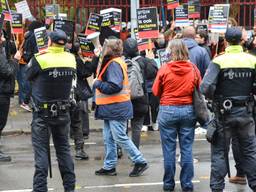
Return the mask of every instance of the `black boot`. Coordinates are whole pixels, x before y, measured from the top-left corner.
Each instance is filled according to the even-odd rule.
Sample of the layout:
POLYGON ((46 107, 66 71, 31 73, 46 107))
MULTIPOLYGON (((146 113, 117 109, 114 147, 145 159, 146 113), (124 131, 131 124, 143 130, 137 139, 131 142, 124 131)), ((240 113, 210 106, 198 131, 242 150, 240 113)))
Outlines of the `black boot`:
POLYGON ((76 151, 75 158, 78 160, 88 160, 89 158, 88 154, 85 152, 83 148, 77 148, 76 151))
POLYGON ((1 151, 0 152, 0 162, 10 162, 11 161, 11 157, 9 155, 5 154, 1 151))

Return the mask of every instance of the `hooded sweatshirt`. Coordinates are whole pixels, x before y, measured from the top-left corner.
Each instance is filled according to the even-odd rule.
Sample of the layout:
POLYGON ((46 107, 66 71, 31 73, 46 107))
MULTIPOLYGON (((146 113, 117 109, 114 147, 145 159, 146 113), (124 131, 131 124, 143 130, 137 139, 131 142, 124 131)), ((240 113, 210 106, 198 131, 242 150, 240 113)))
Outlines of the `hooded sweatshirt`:
POLYGON ((159 70, 152 89, 154 95, 160 97, 160 105, 188 105, 192 104, 192 100, 193 90, 196 85, 198 89, 201 81, 200 73, 197 67, 193 64, 187 61, 174 61, 162 66, 159 70))
POLYGON ((195 64, 198 68, 200 72, 201 76, 202 77, 203 77, 209 64, 210 64, 210 59, 209 55, 206 50, 202 47, 200 47, 194 39, 186 38, 183 39, 183 40, 187 47, 189 51, 189 58, 191 62, 195 64))

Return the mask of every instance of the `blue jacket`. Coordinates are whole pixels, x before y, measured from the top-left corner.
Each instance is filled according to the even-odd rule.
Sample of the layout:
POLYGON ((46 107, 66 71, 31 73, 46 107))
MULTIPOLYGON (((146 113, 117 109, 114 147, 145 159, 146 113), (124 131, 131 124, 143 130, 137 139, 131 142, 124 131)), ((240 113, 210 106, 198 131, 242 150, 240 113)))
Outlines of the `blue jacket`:
MULTIPOLYGON (((123 79, 124 79, 122 70, 120 66, 120 65, 115 62, 112 62, 108 67, 103 75, 102 80, 102 81, 98 80, 95 82, 93 86, 101 91, 102 93, 111 95, 117 93, 121 91, 123 87, 123 79)), ((112 103, 114 104, 98 105, 96 108, 95 116, 97 119, 110 120, 127 120, 132 118, 133 116, 133 110, 131 101, 126 101, 128 102, 112 103)))
POLYGON ((183 40, 189 50, 189 55, 190 61, 196 65, 197 65, 198 68, 201 74, 202 79, 204 75, 208 66, 210 63, 210 58, 208 53, 207 52, 204 48, 200 47, 194 39, 184 38, 183 40))

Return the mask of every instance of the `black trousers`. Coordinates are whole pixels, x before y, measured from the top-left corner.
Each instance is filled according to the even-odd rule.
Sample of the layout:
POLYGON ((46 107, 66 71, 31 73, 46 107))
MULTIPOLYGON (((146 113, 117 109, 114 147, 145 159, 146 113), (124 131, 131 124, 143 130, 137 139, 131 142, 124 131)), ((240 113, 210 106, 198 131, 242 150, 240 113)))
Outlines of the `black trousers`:
POLYGON ((82 102, 81 112, 82 110, 81 118, 82 116, 82 129, 83 135, 89 136, 90 131, 89 124, 89 113, 88 100, 84 100, 80 102, 82 102))
POLYGON ((77 102, 77 104, 70 112, 71 124, 70 128, 70 132, 74 137, 75 147, 76 149, 80 149, 83 148, 84 144, 83 134, 82 127, 82 109, 81 111, 82 106, 82 102, 80 101, 81 102, 77 102))
POLYGON ((48 148, 49 144, 50 132, 52 135, 53 141, 56 152, 59 168, 63 182, 63 184, 65 191, 71 191, 75 189, 75 180, 74 165, 70 150, 69 140, 69 136, 70 116, 68 112, 61 114, 57 117, 52 118, 41 115, 36 112, 33 113, 32 128, 32 142, 34 151, 35 167, 35 171, 33 181, 33 192, 47 192, 47 187, 48 165, 49 167, 48 158, 48 148))
POLYGON ((149 104, 150 110, 148 110, 148 112, 145 116, 144 123, 142 124, 147 125, 151 125, 151 121, 152 123, 156 123, 158 113, 159 109, 159 98, 153 95, 153 93, 148 93, 149 100, 149 104))
POLYGON ((215 116, 217 119, 217 133, 218 135, 215 144, 211 144, 211 169, 210 186, 212 190, 223 190, 225 186, 224 179, 227 173, 227 168, 224 156, 225 148, 225 141, 227 145, 227 149, 229 149, 231 138, 237 138, 238 142, 238 146, 240 149, 242 162, 241 163, 242 168, 246 175, 250 188, 255 189, 256 187, 256 145, 255 128, 255 124, 251 110, 246 107, 233 107, 231 111, 223 116, 219 113, 215 111, 215 116))
POLYGON ((8 115, 9 111, 10 103, 10 97, 0 96, 0 137, 1 135, 1 134, 7 122, 8 115))

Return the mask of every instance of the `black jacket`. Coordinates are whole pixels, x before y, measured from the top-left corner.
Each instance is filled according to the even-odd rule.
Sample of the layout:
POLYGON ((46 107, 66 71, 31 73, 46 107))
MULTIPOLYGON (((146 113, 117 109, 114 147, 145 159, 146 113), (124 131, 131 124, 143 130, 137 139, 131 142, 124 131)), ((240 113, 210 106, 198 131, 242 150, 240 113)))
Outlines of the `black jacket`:
POLYGON ((25 41, 23 47, 24 51, 23 56, 24 61, 28 63, 29 63, 30 59, 34 56, 34 54, 38 53, 38 50, 35 37, 34 32, 30 31, 29 32, 25 34, 25 41))
POLYGON ((90 62, 86 62, 84 63, 82 59, 78 56, 76 56, 77 70, 77 86, 75 90, 76 97, 77 101, 82 100, 86 100, 91 97, 93 96, 93 94, 88 82, 86 78, 92 75, 92 72, 90 68, 91 63, 90 62))
MULTIPOLYGON (((148 97, 146 84, 146 80, 155 78, 157 73, 157 69, 153 66, 155 65, 156 67, 156 64, 154 60, 146 58, 141 56, 137 60, 138 64, 139 63, 142 73, 144 81, 143 88, 144 86, 144 93, 146 93, 144 96, 144 97, 132 100, 131 100, 133 105, 134 117, 143 116, 148 112, 149 105, 148 102, 148 97)), ((131 59, 138 56, 139 54, 138 52, 137 41, 133 39, 129 38, 129 39, 125 41, 124 46, 124 51, 125 59, 131 59)))
POLYGON ((0 49, 0 97, 11 97, 14 95, 15 81, 16 74, 18 67, 18 65, 16 61, 14 60, 10 60, 8 61, 2 47, 0 49))

